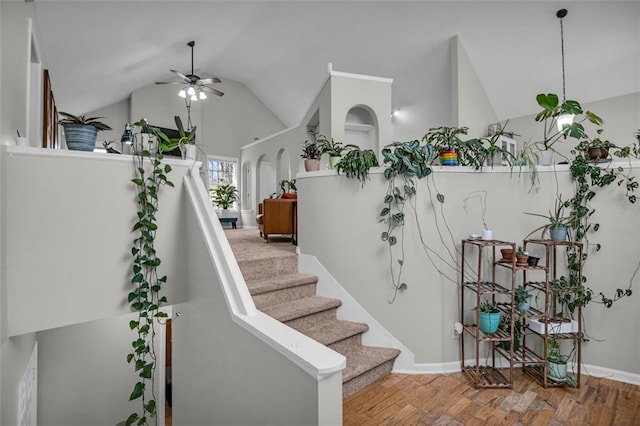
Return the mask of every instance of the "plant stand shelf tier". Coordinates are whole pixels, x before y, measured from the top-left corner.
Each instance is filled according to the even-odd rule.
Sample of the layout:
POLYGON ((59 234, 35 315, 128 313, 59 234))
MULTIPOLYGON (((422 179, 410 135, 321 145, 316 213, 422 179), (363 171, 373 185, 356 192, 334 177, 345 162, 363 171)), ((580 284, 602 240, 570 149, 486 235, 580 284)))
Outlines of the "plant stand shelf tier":
POLYGON ((516 266, 515 255, 512 261, 507 262, 496 256, 496 249, 507 248, 515 251, 516 243, 494 240, 463 240, 461 262, 461 321, 464 333, 460 336, 461 346, 461 369, 464 374, 476 388, 513 388, 514 353, 513 348, 514 312, 514 296, 516 272, 521 266, 516 266), (491 301, 511 323, 510 332, 500 329, 491 335, 480 330, 480 312, 479 307, 482 301, 491 301), (505 283, 496 283, 496 269, 498 265, 511 270, 511 278, 505 283), (468 293, 473 301, 472 306, 465 307, 465 299, 468 293), (486 259, 490 260, 491 266, 485 275, 483 269, 486 259), (481 359, 479 354, 487 352, 487 359, 481 359), (473 357, 468 361, 465 356, 470 351, 473 357), (499 347, 508 343, 509 351, 499 347), (464 317, 473 311, 473 319, 464 317), (510 361, 506 365, 502 365, 503 358, 510 361), (471 345, 466 344, 465 340, 472 341, 471 345), (487 345, 490 349, 484 352, 487 345))
MULTIPOLYGON (((523 284, 527 290, 536 291, 544 300, 544 311, 537 310, 532 308, 526 316, 527 324, 522 344, 523 350, 534 355, 540 359, 540 363, 523 364, 523 371, 544 387, 552 387, 565 386, 567 382, 550 377, 550 373, 545 351, 550 339, 554 338, 559 341, 571 341, 574 346, 576 355, 574 377, 576 386, 580 388, 581 376, 581 344, 583 339, 581 306, 578 304, 575 314, 575 319, 558 322, 554 321, 554 313, 557 312, 552 285, 558 276, 559 265, 558 260, 558 254, 566 254, 567 249, 576 250, 577 259, 582 259, 584 247, 582 243, 566 241, 560 242, 551 240, 529 239, 524 241, 524 250, 539 250, 544 252, 540 259, 544 261, 543 269, 547 271, 545 281, 529 281, 527 275, 531 268, 524 272, 523 284), (535 342, 539 345, 534 349, 535 342)), ((582 283, 582 263, 578 271, 574 271, 578 283, 582 283)), ((576 290, 568 289, 563 291, 571 292, 576 290)))

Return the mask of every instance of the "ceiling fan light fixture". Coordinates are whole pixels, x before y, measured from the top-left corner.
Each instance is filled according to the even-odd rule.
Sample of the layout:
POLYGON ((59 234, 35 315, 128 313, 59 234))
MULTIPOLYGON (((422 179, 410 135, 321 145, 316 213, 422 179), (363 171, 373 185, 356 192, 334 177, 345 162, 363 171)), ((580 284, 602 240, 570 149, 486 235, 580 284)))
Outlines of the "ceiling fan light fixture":
POLYGON ((196 92, 195 91, 194 87, 192 86, 190 86, 187 91, 187 95, 192 96, 194 96, 196 92))
POLYGON ((184 88, 182 89, 178 92, 178 96, 182 98, 186 98, 186 92, 184 88))
POLYGON ((190 100, 193 101, 198 101, 198 97, 194 94, 192 96, 191 94, 190 100))
POLYGON ((208 98, 207 97, 205 93, 203 92, 205 91, 200 91, 199 94, 199 98, 200 100, 204 100, 208 98))

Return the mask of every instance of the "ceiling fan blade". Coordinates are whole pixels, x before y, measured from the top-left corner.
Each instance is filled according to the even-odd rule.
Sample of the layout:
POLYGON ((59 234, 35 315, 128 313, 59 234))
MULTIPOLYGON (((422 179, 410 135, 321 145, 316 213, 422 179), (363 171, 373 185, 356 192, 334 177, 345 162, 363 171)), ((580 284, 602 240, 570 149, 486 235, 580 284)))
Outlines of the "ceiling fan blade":
POLYGON ((224 96, 224 93, 220 91, 210 87, 206 86, 202 86, 202 88, 206 91, 210 92, 218 96, 224 96))
POLYGON ((155 84, 168 84, 175 85, 179 84, 182 85, 186 84, 184 82, 180 82, 176 81, 177 82, 155 82, 155 84))
POLYGON ((169 70, 174 73, 178 76, 183 80, 186 82, 190 82, 190 80, 187 76, 180 72, 176 70, 169 70))
POLYGON ((207 78, 201 79, 200 78, 199 83, 206 84, 221 83, 221 81, 219 78, 215 77, 211 78, 207 78))

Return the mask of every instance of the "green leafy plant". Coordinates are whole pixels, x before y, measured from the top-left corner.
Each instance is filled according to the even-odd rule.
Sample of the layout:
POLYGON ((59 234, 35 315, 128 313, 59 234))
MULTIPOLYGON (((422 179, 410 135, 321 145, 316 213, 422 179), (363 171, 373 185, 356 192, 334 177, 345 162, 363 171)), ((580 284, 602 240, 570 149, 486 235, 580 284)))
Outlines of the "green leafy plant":
POLYGON ((603 125, 603 120, 591 111, 584 111, 580 103, 574 100, 567 100, 560 104, 558 95, 551 93, 548 94, 538 94, 536 97, 537 104, 543 109, 535 116, 535 122, 542 122, 544 125, 543 139, 535 144, 541 149, 550 150, 554 144, 564 138, 569 137, 577 139, 584 137, 585 133, 583 122, 588 121, 596 125, 603 125), (564 114, 570 114, 574 116, 572 123, 559 130, 557 125, 558 117, 564 114))
POLYGON ((233 203, 237 201, 239 197, 237 188, 233 185, 229 184, 222 184, 210 190, 212 195, 212 201, 214 205, 220 207, 225 210, 234 204, 233 203))
POLYGON ((319 147, 318 142, 305 140, 302 151, 301 158, 306 159, 319 159, 322 154, 319 147))
POLYGON ((517 306, 518 305, 527 301, 528 299, 532 297, 531 293, 527 291, 525 287, 521 285, 520 285, 516 287, 514 295, 514 302, 517 306))
POLYGON ((432 160, 439 156, 445 151, 454 150, 458 153, 458 163, 463 166, 470 166, 477 170, 482 168, 487 158, 487 152, 481 140, 476 138, 464 140, 459 136, 466 135, 468 131, 468 127, 452 127, 442 126, 435 128, 430 128, 427 133, 423 136, 422 141, 433 146, 437 154, 432 160))
POLYGON ((565 208, 570 206, 570 201, 562 201, 562 195, 559 195, 555 201, 555 206, 553 211, 550 210, 548 215, 541 214, 537 213, 525 212, 525 214, 538 217, 545 218, 547 223, 536 228, 529 233, 525 238, 525 239, 537 232, 541 230, 541 238, 544 238, 546 233, 551 230, 556 230, 562 226, 566 226, 570 223, 571 219, 568 215, 565 215, 565 208))
POLYGON ((481 147, 476 148, 479 155, 480 164, 487 164, 493 167, 497 158, 501 162, 506 162, 511 168, 515 164, 516 158, 514 155, 502 146, 501 137, 506 134, 504 130, 508 124, 508 120, 502 127, 502 130, 489 137, 480 138, 479 140, 481 147))
POLYGON ((289 192, 297 193, 296 179, 293 179, 289 180, 281 180, 280 182, 280 186, 282 193, 289 192))
POLYGON ((526 167, 529 169, 530 181, 530 191, 538 185, 539 185, 539 179, 537 165, 539 159, 539 155, 534 149, 534 145, 528 141, 525 141, 520 150, 513 159, 513 166, 519 167, 519 177, 522 172, 522 167, 526 167))
MULTIPOLYGON (((148 425, 150 420, 156 417, 156 400, 154 386, 157 356, 155 346, 156 327, 159 320, 167 318, 167 314, 159 309, 167 303, 167 298, 161 295, 162 286, 167 283, 167 276, 160 276, 158 269, 161 263, 155 247, 156 232, 158 228, 156 215, 158 211, 158 197, 161 186, 174 186, 167 176, 171 171, 171 166, 162 163, 162 153, 158 151, 154 154, 144 150, 133 155, 135 177, 131 180, 135 186, 138 209, 133 231, 136 235, 131 249, 132 261, 132 277, 130 281, 132 288, 127 298, 133 311, 137 313, 137 318, 129 322, 129 327, 135 334, 131 351, 126 358, 128 363, 133 364, 135 373, 138 378, 128 400, 140 400, 140 410, 128 416, 125 425, 148 425)), ((150 127, 144 119, 134 124, 144 131, 161 136, 161 132, 150 127)))
POLYGON ((400 257, 394 262, 394 247, 403 234, 405 219, 405 203, 416 194, 416 179, 420 179, 432 174, 430 164, 434 154, 434 147, 430 144, 421 145, 417 139, 409 142, 395 142, 384 147, 382 151, 383 163, 387 166, 383 174, 388 183, 384 201, 384 206, 379 215, 379 221, 386 223, 387 229, 382 233, 381 238, 388 246, 390 258, 390 269, 394 291, 394 295, 390 303, 394 301, 397 295, 398 291, 407 289, 407 284, 402 281, 402 274, 404 263, 404 241, 400 240, 400 257), (398 270, 394 269, 396 262, 398 270))
POLYGON ((370 149, 362 150, 357 146, 349 143, 345 148, 346 153, 340 162, 336 166, 337 173, 344 172, 348 178, 354 178, 359 180, 363 187, 369 176, 369 170, 373 167, 379 166, 378 160, 376 154, 370 149))
POLYGON ((477 309, 482 313, 499 313, 500 311, 496 304, 492 302, 486 301, 482 301, 484 302, 481 302, 477 309))
POLYGON ((85 115, 78 115, 78 116, 65 112, 58 112, 63 118, 58 121, 58 124, 62 125, 67 124, 82 124, 91 126, 95 127, 99 131, 113 130, 110 126, 98 120, 99 120, 105 117, 89 117, 85 115))
POLYGON ((335 141, 332 137, 330 141, 326 139, 326 137, 321 135, 317 140, 317 143, 322 154, 329 154, 329 156, 341 156, 343 151, 347 148, 340 142, 335 141))
MULTIPOLYGON (((524 324, 522 319, 518 318, 514 320, 513 334, 513 338, 512 342, 500 342, 500 346, 504 349, 508 351, 511 349, 511 344, 513 344, 513 348, 514 352, 519 349, 521 340, 524 333, 524 324)), ((511 334, 511 318, 505 315, 501 317, 499 325, 499 329, 507 334, 511 334)))

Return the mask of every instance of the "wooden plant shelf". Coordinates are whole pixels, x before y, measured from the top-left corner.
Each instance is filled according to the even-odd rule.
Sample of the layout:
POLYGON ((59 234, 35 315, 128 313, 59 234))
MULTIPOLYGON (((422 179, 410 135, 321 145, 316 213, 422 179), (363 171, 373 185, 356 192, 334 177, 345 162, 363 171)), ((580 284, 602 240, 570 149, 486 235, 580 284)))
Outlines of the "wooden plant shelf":
POLYGON ((468 366, 463 369, 464 374, 476 388, 512 388, 512 384, 499 369, 488 366, 468 366))
POLYGON ((496 283, 490 282, 488 281, 484 281, 480 283, 474 282, 465 282, 464 286, 469 289, 477 293, 488 294, 510 294, 511 290, 507 288, 496 283))
POLYGON ((492 334, 487 334, 479 330, 478 326, 474 324, 463 324, 463 329, 473 337, 477 337, 479 341, 493 341, 497 342, 504 341, 511 341, 511 335, 499 329, 496 333, 492 334))
POLYGON ((566 385, 566 382, 557 381, 548 377, 545 377, 544 373, 545 369, 541 363, 537 365, 527 365, 523 366, 523 371, 528 375, 538 382, 541 386, 546 387, 561 387, 566 385))

